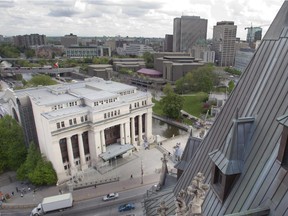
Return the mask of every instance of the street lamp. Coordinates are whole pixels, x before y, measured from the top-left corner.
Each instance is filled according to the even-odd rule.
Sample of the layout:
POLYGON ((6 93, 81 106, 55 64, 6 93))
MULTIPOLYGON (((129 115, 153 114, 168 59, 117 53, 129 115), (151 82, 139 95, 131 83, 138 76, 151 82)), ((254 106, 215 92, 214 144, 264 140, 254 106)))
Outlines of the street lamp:
POLYGON ((144 173, 143 168, 143 163, 141 158, 141 184, 143 184, 143 177, 144 173))

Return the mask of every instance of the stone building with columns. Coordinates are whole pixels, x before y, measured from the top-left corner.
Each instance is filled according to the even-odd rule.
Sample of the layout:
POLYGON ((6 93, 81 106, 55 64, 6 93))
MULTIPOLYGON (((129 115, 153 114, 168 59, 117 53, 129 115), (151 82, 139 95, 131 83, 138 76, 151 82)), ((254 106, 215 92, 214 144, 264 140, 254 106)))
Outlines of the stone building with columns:
POLYGON ((19 121, 23 128, 27 145, 32 141, 38 144, 41 152, 53 165, 58 177, 58 182, 70 178, 78 172, 108 160, 119 157, 124 157, 132 153, 132 150, 146 142, 153 142, 152 127, 152 105, 151 94, 147 92, 138 91, 136 87, 111 81, 106 81, 100 78, 93 77, 81 82, 63 84, 19 90, 7 90, 4 97, 4 101, 9 104, 9 112, 15 119, 19 121))

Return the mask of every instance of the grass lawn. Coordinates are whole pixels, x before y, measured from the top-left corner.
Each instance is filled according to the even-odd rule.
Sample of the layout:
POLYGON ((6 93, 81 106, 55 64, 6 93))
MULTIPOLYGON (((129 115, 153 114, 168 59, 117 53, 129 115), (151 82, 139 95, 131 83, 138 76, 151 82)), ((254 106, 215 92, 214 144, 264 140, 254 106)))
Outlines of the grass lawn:
MULTIPOLYGON (((185 95, 181 95, 184 99, 184 101, 183 110, 197 117, 199 117, 201 113, 202 108, 203 100, 208 97, 208 94, 203 92, 197 92, 199 93, 194 93, 185 95)), ((152 100, 154 104, 153 111, 155 114, 162 115, 163 115, 162 106, 161 108, 160 102, 153 99, 152 100)))
POLYGON ((205 99, 207 99, 208 95, 207 93, 202 92, 198 92, 198 93, 186 95, 183 95, 184 101, 183 110, 187 112, 192 115, 197 116, 195 117, 200 117, 201 111, 202 111, 203 101, 205 99))

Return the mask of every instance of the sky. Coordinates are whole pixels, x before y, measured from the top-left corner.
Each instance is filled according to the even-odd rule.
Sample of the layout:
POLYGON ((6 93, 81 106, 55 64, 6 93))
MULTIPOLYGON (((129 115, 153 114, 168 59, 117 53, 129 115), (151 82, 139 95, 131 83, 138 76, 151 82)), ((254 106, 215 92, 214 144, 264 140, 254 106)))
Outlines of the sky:
POLYGON ((99 36, 146 37, 159 37, 164 38, 166 34, 173 34, 173 19, 182 15, 191 16, 198 16, 208 20, 207 38, 212 38, 213 28, 218 21, 233 21, 237 27, 237 36, 245 41, 247 32, 244 27, 263 27, 263 36, 285 0, 0 0, 0 35, 7 36, 30 34, 36 33, 48 36, 63 36, 72 33, 78 36, 84 36, 95 37, 99 36))

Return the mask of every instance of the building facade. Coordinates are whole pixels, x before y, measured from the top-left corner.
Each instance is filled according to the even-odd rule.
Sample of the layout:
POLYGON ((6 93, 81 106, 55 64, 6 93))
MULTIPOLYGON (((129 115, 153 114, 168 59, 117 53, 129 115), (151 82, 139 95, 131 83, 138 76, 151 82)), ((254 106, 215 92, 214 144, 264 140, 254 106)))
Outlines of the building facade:
POLYGON ((75 35, 71 33, 68 35, 63 36, 65 37, 61 37, 61 45, 62 45, 66 48, 67 48, 73 45, 76 46, 74 45, 78 45, 78 39, 77 35, 75 35))
POLYGON ((173 52, 173 35, 167 34, 165 35, 164 46, 164 52, 173 52))
POLYGON ((220 21, 222 22, 217 22, 217 25, 213 27, 213 39, 212 50, 215 51, 215 60, 218 66, 232 66, 234 65, 235 55, 235 43, 236 39, 237 27, 232 21, 220 21))
POLYGON ((15 91, 7 90, 5 98, 10 108, 9 112, 23 124, 26 124, 23 114, 22 108, 30 109, 30 120, 35 124, 34 128, 37 134, 39 146, 42 154, 52 163, 60 182, 70 178, 78 172, 86 169, 92 166, 97 166, 105 160, 110 160, 109 154, 114 158, 122 156, 145 142, 153 142, 152 129, 152 107, 151 94, 146 92, 137 91, 136 87, 110 81, 106 81, 102 79, 94 77, 81 82, 28 89, 15 91), (124 149, 121 154, 116 154, 108 149, 112 147, 117 150, 124 149))
POLYGON ((181 18, 176 18, 174 19, 173 32, 173 52, 187 52, 197 41, 202 40, 206 40, 207 34, 207 19, 202 19, 198 16, 181 16, 181 18))
POLYGON ((89 58, 101 56, 111 56, 111 51, 110 47, 94 46, 85 46, 87 47, 81 46, 70 46, 70 47, 65 49, 65 53, 67 57, 72 58, 89 58))
POLYGON ((35 34, 32 34, 28 35, 18 35, 13 37, 14 44, 16 45, 16 46, 29 48, 31 46, 41 45, 45 45, 46 43, 46 36, 44 35, 35 34))

